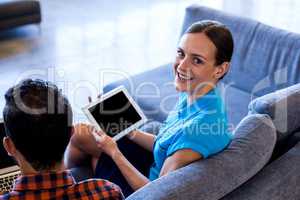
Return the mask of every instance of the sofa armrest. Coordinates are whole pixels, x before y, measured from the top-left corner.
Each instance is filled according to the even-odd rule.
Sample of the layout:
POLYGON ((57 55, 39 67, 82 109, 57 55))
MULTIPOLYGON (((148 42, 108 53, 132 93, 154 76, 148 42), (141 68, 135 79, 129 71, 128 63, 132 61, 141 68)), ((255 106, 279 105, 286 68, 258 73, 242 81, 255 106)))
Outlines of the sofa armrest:
POLYGON ((299 143, 278 159, 266 167, 255 176, 242 186, 221 200, 263 200, 267 199, 278 200, 289 200, 300 199, 300 141, 299 143))
POLYGON ((282 155, 291 147, 298 142, 293 142, 293 136, 300 128, 300 104, 299 100, 300 96, 300 83, 292 86, 279 90, 257 98, 250 103, 248 107, 249 109, 249 113, 255 113, 266 114, 270 116, 276 128, 277 132, 277 139, 276 146, 274 151, 272 160, 276 159, 282 155))
POLYGON ((201 160, 170 173, 148 184, 128 197, 128 200, 152 200, 156 199, 165 200, 192 200, 196 199, 215 200, 223 197, 247 181, 266 165, 271 155, 276 141, 276 135, 274 126, 267 115, 251 115, 244 118, 235 131, 235 136, 228 148, 218 154, 207 159, 201 160))

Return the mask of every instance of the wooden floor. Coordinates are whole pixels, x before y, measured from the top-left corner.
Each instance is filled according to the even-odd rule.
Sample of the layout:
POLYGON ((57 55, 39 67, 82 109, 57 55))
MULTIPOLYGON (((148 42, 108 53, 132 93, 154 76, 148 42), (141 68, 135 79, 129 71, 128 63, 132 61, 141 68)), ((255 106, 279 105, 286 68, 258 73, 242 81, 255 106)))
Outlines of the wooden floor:
POLYGON ((256 19, 268 24, 300 33, 300 1, 296 0, 166 0, 91 0, 87 1, 77 0, 41 0, 43 18, 41 26, 32 25, 0 33, 0 111, 2 111, 4 103, 3 93, 13 84, 26 77, 33 77, 47 79, 53 81, 61 87, 72 103, 77 119, 82 119, 81 107, 87 103, 86 96, 90 95, 95 96, 99 93, 103 85, 125 76, 136 74, 173 60, 184 14, 185 7, 193 3, 211 7, 232 13, 256 19))

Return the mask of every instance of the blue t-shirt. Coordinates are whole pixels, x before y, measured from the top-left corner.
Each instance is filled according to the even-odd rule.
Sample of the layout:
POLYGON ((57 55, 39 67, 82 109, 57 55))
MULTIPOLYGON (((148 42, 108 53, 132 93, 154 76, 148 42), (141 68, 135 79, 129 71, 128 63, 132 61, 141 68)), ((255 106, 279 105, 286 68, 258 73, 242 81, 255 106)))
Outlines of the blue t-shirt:
POLYGON ((203 96, 195 100, 192 104, 188 105, 187 100, 187 93, 181 93, 179 100, 173 110, 169 114, 161 128, 153 146, 154 162, 150 170, 149 179, 154 180, 158 178, 162 167, 166 159, 177 151, 184 149, 190 149, 200 154, 204 159, 223 150, 230 142, 232 138, 232 134, 228 130, 227 118, 225 109, 221 98, 216 89, 213 89, 203 96))

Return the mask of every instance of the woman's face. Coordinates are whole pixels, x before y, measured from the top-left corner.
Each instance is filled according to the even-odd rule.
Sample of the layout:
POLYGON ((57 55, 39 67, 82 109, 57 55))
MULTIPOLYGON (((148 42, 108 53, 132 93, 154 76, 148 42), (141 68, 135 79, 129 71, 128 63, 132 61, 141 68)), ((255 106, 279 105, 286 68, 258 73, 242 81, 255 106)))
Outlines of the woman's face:
POLYGON ((216 61, 215 57, 217 49, 210 39, 203 33, 189 33, 183 35, 179 43, 179 46, 177 50, 176 60, 174 64, 175 80, 175 84, 177 91, 193 94, 202 88, 202 86, 209 84, 214 86, 218 80, 219 76, 219 67, 214 65, 216 61))

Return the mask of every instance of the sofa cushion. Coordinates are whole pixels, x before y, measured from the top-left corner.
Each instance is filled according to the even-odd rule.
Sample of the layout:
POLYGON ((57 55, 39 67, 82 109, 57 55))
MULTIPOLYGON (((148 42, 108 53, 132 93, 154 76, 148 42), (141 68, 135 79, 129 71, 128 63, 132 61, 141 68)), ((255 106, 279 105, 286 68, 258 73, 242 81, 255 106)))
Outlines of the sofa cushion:
POLYGON ((269 115, 272 119, 275 126, 277 130, 277 140, 275 148, 272 157, 271 162, 281 156, 289 150, 295 143, 294 139, 293 134, 299 130, 300 126, 300 115, 299 117, 300 109, 300 84, 298 84, 293 86, 271 93, 256 99, 249 104, 249 113, 256 113, 265 114, 269 115))
POLYGON ((221 200, 264 200, 268 199, 277 200, 294 200, 299 199, 300 195, 300 175, 299 171, 300 161, 300 143, 299 143, 281 157, 263 169, 255 176, 246 183, 221 200))
POLYGON ((222 152, 209 158, 195 162, 187 166, 170 173, 148 184, 144 187, 128 197, 129 200, 137 200, 141 199, 148 200, 156 199, 165 200, 181 199, 190 200, 198 199, 213 200, 219 199, 232 191, 254 176, 269 160, 275 144, 276 138, 275 128, 267 115, 254 114, 246 116, 236 128, 234 138, 229 147, 222 152))
POLYGON ((248 111, 247 107, 250 102, 252 98, 255 98, 248 93, 235 87, 228 84, 220 83, 218 86, 220 93, 221 91, 221 96, 225 104, 225 109, 226 107, 227 112, 229 127, 234 129, 243 118, 247 115, 248 111))
POLYGON ((278 141, 282 140, 286 138, 291 134, 300 128, 300 84, 296 84, 296 85, 274 92, 258 98, 254 100, 250 103, 248 108, 250 113, 255 113, 266 114, 271 117, 276 128, 278 133, 278 141))

